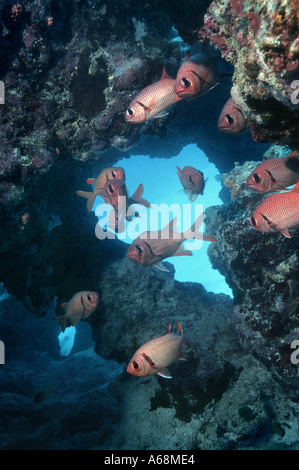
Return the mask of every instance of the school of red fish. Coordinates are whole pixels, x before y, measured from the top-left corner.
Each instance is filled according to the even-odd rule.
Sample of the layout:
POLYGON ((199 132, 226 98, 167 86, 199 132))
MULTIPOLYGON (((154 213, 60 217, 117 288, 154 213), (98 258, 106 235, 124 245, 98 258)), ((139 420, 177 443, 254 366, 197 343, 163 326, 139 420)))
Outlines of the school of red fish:
MULTIPOLYGON (((263 199, 249 218, 249 225, 262 233, 280 233, 287 238, 291 238, 289 230, 299 229, 299 152, 295 150, 286 158, 269 158, 258 165, 247 178, 246 185, 248 189, 264 194, 273 193, 263 199)), ((131 102, 125 113, 125 122, 142 123, 153 118, 160 118, 167 115, 169 107, 182 99, 196 99, 216 86, 222 74, 216 58, 202 52, 191 57, 187 56, 178 71, 176 80, 169 76, 164 67, 161 79, 141 90, 131 102)), ((161 230, 144 232, 133 241, 127 251, 128 258, 136 264, 168 271, 161 261, 170 257, 179 256, 192 256, 192 251, 183 249, 182 243, 199 234, 204 241, 217 242, 215 238, 197 231, 204 221, 202 213, 189 230, 179 233, 174 230, 176 219, 171 220, 168 225, 161 230)), ((96 178, 88 178, 86 183, 92 185, 93 192, 75 191, 78 195, 87 199, 87 211, 91 211, 95 202, 95 198, 99 196, 113 208, 113 219, 108 226, 118 232, 125 230, 125 222, 133 219, 127 214, 129 206, 136 203, 151 209, 151 205, 143 196, 144 189, 141 183, 130 198, 127 194, 125 171, 118 167, 110 167, 102 170, 96 178)), ((178 359, 184 359, 182 351, 183 344, 190 346, 185 339, 181 325, 177 322, 178 335, 171 332, 171 323, 168 328, 168 333, 148 341, 135 352, 127 367, 127 372, 139 377, 149 376, 157 374, 165 378, 172 378, 168 367, 178 359)), ((93 313, 98 308, 99 298, 96 292, 81 291, 74 295, 68 302, 61 305, 66 313, 56 318, 64 332, 68 320, 73 325, 93 313)), ((218 121, 218 130, 228 134, 239 134, 251 128, 251 122, 245 118, 241 110, 230 97, 223 108, 218 121)), ((182 169, 177 166, 177 176, 190 202, 194 202, 204 191, 206 181, 202 172, 190 166, 186 166, 182 169)), ((137 212, 132 216, 139 217, 137 212)))

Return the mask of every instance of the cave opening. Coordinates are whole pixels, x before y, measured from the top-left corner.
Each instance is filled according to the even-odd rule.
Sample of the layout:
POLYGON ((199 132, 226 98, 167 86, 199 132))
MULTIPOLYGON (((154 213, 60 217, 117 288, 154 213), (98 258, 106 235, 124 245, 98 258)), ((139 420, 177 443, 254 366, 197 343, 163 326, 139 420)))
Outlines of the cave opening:
MULTIPOLYGON (((159 158, 154 159, 147 155, 134 155, 128 158, 122 158, 114 163, 114 167, 121 167, 125 170, 128 195, 132 195, 141 182, 144 187, 143 197, 152 204, 160 205, 165 204, 170 208, 173 204, 182 208, 182 213, 186 212, 186 206, 190 206, 191 224, 198 215, 198 211, 194 210, 195 204, 204 211, 209 207, 223 204, 219 194, 223 188, 221 175, 215 165, 209 161, 204 152, 195 144, 188 144, 177 155, 167 159, 159 158), (183 188, 177 175, 177 166, 183 169, 184 166, 192 166, 204 173, 205 187, 203 195, 199 195, 195 202, 191 203, 183 188)), ((201 283, 207 291, 215 293, 223 293, 233 297, 232 291, 226 282, 224 276, 212 267, 208 254, 208 250, 210 243, 205 241, 196 245, 199 240, 188 242, 189 247, 193 252, 193 256, 184 256, 172 257, 165 260, 173 265, 175 270, 174 278, 181 282, 192 282, 201 283), (190 247, 194 242, 194 248, 190 247)), ((124 234, 117 235, 118 239, 129 245, 138 235, 144 231, 144 225, 137 226, 135 233, 127 229, 124 234)), ((96 209, 104 201, 97 195, 93 208, 97 216, 101 212, 96 209)), ((159 224, 157 228, 161 229, 171 221, 162 217, 159 220, 159 224)), ((99 217, 99 223, 104 225, 106 219, 99 217)), ((190 226, 186 226, 183 221, 182 226, 183 230, 187 230, 190 226)), ((145 209, 150 213, 151 209, 145 209)), ((204 225, 200 230, 204 230, 204 225)), ((171 215, 170 211, 167 215, 171 215)))

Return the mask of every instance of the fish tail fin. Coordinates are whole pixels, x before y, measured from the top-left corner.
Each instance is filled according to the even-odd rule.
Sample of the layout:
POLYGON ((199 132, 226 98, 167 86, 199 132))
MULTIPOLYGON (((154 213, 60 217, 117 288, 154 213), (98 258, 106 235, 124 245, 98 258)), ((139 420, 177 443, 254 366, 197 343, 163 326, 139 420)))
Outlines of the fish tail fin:
POLYGON ((204 212, 199 215, 199 216, 195 221, 191 228, 185 232, 183 234, 184 239, 186 240, 194 238, 201 239, 201 237, 203 241, 217 242, 217 239, 211 236, 207 235, 203 233, 198 230, 202 224, 203 220, 204 212))
MULTIPOLYGON (((180 336, 184 336, 183 334, 183 330, 181 325, 180 322, 177 322, 177 329, 180 335, 180 336)), ((190 343, 184 338, 183 337, 183 341, 186 346, 190 349, 191 347, 190 343)), ((182 356, 179 358, 184 360, 186 359, 182 356)))
POLYGON ((76 194, 86 199, 88 199, 87 204, 87 208, 89 212, 90 212, 93 206, 95 199, 97 195, 97 192, 79 191, 81 190, 77 191, 76 190, 76 194))
POLYGON ((131 197, 131 201, 145 206, 146 207, 151 208, 151 204, 146 200, 143 198, 142 198, 144 190, 143 184, 141 182, 131 197))
POLYGON ((53 316, 52 320, 58 323, 60 327, 62 332, 64 332, 66 327, 66 323, 67 319, 66 319, 65 315, 62 315, 54 317, 53 316))

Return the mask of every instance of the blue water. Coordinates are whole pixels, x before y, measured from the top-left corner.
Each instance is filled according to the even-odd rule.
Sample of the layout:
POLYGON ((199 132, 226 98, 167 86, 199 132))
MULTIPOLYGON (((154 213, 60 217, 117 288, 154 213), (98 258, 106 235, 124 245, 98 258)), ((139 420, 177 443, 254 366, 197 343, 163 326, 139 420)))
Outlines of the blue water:
MULTIPOLYGON (((167 159, 153 159, 146 155, 133 156, 128 159, 123 158, 114 165, 124 168, 126 175, 126 183, 129 196, 131 196, 141 182, 145 188, 143 197, 153 204, 165 204, 169 207, 174 204, 188 215, 188 208, 190 209, 191 223, 197 215, 209 207, 222 204, 219 194, 222 188, 221 175, 214 164, 210 162, 202 150, 195 144, 189 144, 177 156, 167 159), (199 196, 191 205, 187 196, 182 189, 182 185, 178 179, 176 165, 182 169, 185 166, 192 166, 203 172, 206 182, 204 194, 199 196), (197 204, 198 211, 194 210, 197 204)), ((173 264, 175 268, 175 279, 184 282, 188 281, 201 283, 208 291, 216 293, 224 293, 232 297, 232 292, 221 274, 212 268, 207 252, 210 242, 199 243, 199 241, 188 242, 188 249, 192 249, 194 256, 184 256, 168 258, 167 261, 173 264), (190 248, 193 242, 195 248, 190 248)), ((141 227, 136 227, 136 231, 130 237, 129 226, 125 233, 118 236, 124 243, 130 244, 145 229, 141 227)), ((159 225, 155 229, 163 227, 171 221, 162 217, 159 225)), ((190 226, 189 217, 186 217, 188 226, 183 220, 182 230, 187 230, 190 226)), ((104 201, 97 197, 93 210, 104 201)), ((143 209, 148 215, 148 221, 150 218, 150 210, 143 209)))

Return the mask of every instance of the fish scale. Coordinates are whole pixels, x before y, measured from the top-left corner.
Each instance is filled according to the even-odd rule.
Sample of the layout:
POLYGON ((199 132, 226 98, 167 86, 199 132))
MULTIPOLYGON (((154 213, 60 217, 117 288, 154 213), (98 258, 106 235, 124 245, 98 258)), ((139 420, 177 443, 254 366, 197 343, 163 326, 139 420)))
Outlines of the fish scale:
POLYGON ((127 372, 128 372, 134 375, 142 377, 157 374, 171 379, 171 375, 167 367, 178 359, 182 358, 182 344, 185 343, 189 348, 190 346, 184 338, 182 328, 179 322, 177 322, 177 328, 180 334, 178 335, 171 333, 171 324, 169 325, 167 334, 150 340, 138 349, 127 366, 127 372))
POLYGON ((179 100, 179 98, 174 91, 174 87, 175 79, 161 79, 160 81, 148 86, 144 89, 136 96, 134 101, 141 102, 144 107, 150 107, 149 114, 157 114, 174 103, 179 100))
POLYGON ((277 231, 282 233, 285 237, 290 238, 289 229, 299 229, 299 181, 291 192, 286 192, 269 196, 256 208, 250 219, 250 224, 256 229, 262 232, 272 232, 277 231))
POLYGON ((266 160, 257 166, 248 177, 246 182, 247 186, 256 191, 261 192, 269 192, 284 189, 297 183, 299 179, 299 165, 298 152, 294 150, 288 157, 276 158, 271 158, 266 160), (256 181, 254 175, 259 176, 259 181, 256 181))
POLYGON ((299 193, 284 193, 282 194, 274 195, 267 198, 265 200, 259 207, 259 210, 261 213, 266 212, 268 217, 275 225, 284 226, 288 226, 293 225, 299 222, 299 193))
POLYGON ((154 339, 144 345, 144 347, 141 347, 139 352, 144 353, 151 358, 152 361, 160 368, 161 366, 166 367, 180 357, 181 353, 181 348, 183 341, 182 336, 177 336, 172 333, 167 334, 162 336, 154 339))

